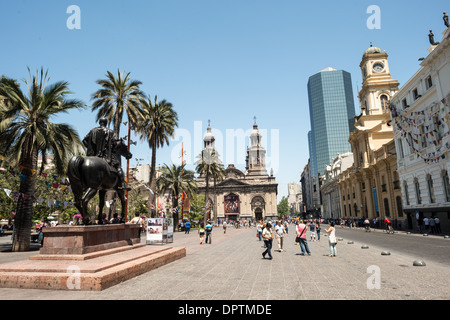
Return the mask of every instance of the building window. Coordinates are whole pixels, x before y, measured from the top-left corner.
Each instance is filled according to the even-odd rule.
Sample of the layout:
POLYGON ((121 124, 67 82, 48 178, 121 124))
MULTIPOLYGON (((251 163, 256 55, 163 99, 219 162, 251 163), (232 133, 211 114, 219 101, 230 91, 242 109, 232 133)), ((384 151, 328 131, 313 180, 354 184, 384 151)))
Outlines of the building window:
POLYGON ((396 197, 396 201, 398 217, 403 217, 403 215, 402 200, 400 196, 398 196, 396 197))
POLYGON ((413 94, 414 100, 417 100, 420 96, 418 93, 418 92, 417 88, 413 90, 413 94))
POLYGON ((390 215, 389 202, 387 198, 384 198, 384 203, 385 215, 386 217, 390 217, 390 215))
POLYGON ((441 132, 440 128, 441 122, 439 115, 434 115, 433 118, 433 123, 435 131, 435 138, 437 143, 439 143, 442 138, 441 132))
POLYGON ((407 182, 405 180, 404 184, 404 188, 405 196, 406 204, 409 205, 410 205, 409 193, 408 188, 407 182))
POLYGON ((429 194, 430 203, 435 203, 435 198, 434 194, 433 181, 431 175, 427 175, 428 195, 429 194))
POLYGON ((431 76, 428 76, 426 79, 426 86, 427 90, 431 88, 433 85, 432 79, 431 76))
POLYGON ((446 199, 446 202, 450 202, 450 187, 449 176, 447 171, 445 171, 445 174, 443 176, 443 181, 444 191, 446 199))
POLYGON ((380 99, 381 103, 382 110, 383 112, 387 112, 389 109, 389 100, 387 96, 385 95, 381 95, 380 99))
POLYGON ((400 139, 397 139, 397 143, 398 149, 399 159, 403 159, 404 158, 404 154, 402 142, 402 139, 398 138, 400 139))
POLYGON ((421 126, 420 127, 420 137, 421 135, 422 148, 426 148, 427 146, 427 142, 425 129, 423 125, 421 126))
POLYGON ((408 108, 409 106, 408 107, 406 98, 402 100, 402 105, 404 109, 408 108))
POLYGON ((417 179, 416 178, 414 182, 416 194, 417 204, 422 204, 421 194, 420 189, 420 185, 417 179))

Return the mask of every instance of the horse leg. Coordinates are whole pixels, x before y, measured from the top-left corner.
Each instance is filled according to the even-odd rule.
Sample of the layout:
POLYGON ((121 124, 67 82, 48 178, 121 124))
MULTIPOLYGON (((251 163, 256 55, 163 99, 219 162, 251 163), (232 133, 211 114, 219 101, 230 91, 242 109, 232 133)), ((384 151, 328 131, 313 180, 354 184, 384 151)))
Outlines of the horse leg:
POLYGON ((82 203, 83 207, 83 222, 85 225, 89 224, 90 221, 87 212, 88 214, 88 204, 91 199, 96 195, 98 189, 88 188, 83 197, 82 203))
POLYGON ((105 202, 105 197, 106 191, 104 190, 100 190, 99 193, 99 213, 97 218, 98 220, 98 225, 103 224, 103 209, 105 202))
POLYGON ((83 191, 82 186, 78 184, 72 183, 71 185, 73 196, 74 194, 74 205, 77 209, 79 213, 80 213, 82 217, 85 216, 85 213, 83 209, 82 202, 83 191))
POLYGON ((120 189, 116 190, 121 203, 121 223, 126 223, 125 219, 124 221, 125 209, 125 193, 123 189, 120 189))

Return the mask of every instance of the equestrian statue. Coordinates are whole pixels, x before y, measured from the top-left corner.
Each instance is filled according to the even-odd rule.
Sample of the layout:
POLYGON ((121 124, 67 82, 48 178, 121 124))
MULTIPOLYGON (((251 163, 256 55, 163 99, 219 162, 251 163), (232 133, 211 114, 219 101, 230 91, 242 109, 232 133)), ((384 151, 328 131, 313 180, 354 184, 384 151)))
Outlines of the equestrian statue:
MULTIPOLYGON (((106 127, 107 123, 107 118, 101 118, 99 121, 100 126, 92 129, 82 141, 86 148, 86 157, 79 156, 75 156, 70 159, 68 166, 68 176, 74 196, 74 204, 82 216, 83 224, 91 224, 87 209, 89 201, 99 192, 99 202, 98 224, 103 224, 103 209, 105 202, 105 196, 107 191, 115 190, 121 202, 122 209, 122 213, 125 212, 125 191, 130 189, 126 184, 125 176, 121 166, 121 155, 127 159, 131 159, 132 155, 129 151, 127 146, 123 140, 117 138, 112 130, 106 127)), ((126 222, 122 219, 122 223, 126 222)))

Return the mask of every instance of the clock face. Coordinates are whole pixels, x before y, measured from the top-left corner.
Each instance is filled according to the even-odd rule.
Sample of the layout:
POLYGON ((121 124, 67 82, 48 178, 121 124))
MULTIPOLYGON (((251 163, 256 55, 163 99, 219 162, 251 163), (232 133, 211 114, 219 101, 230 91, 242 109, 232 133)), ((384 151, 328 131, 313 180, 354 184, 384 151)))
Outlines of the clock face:
POLYGON ((376 72, 382 72, 384 69, 384 65, 381 63, 375 63, 373 67, 373 70, 376 72))

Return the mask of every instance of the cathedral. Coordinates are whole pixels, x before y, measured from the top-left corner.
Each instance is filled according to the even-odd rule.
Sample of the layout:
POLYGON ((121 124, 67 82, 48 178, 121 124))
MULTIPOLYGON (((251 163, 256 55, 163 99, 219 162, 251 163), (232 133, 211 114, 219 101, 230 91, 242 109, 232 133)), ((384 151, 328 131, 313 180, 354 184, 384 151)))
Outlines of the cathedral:
MULTIPOLYGON (((225 169, 225 176, 221 182, 217 181, 214 188, 214 180, 210 177, 209 186, 209 205, 212 209, 209 215, 211 219, 216 218, 221 221, 226 220, 254 220, 277 219, 277 184, 272 172, 268 174, 265 162, 266 151, 261 145, 261 135, 255 121, 250 137, 250 145, 247 149, 245 171, 241 171, 232 164, 229 164, 225 169)), ((214 149, 214 144, 215 140, 209 124, 204 139, 204 149, 209 148, 214 149)), ((201 174, 197 179, 198 192, 205 195, 206 189, 206 178, 201 174)))

